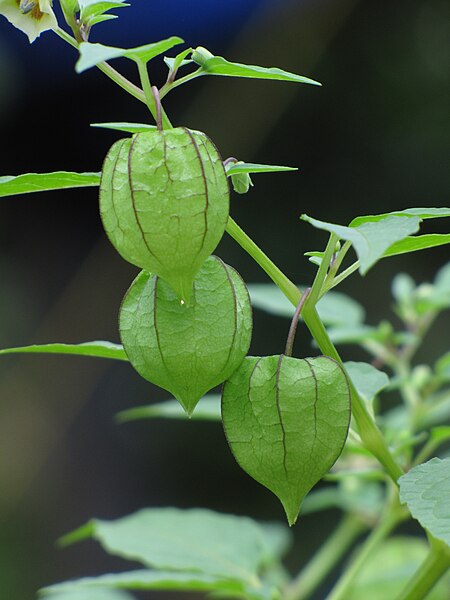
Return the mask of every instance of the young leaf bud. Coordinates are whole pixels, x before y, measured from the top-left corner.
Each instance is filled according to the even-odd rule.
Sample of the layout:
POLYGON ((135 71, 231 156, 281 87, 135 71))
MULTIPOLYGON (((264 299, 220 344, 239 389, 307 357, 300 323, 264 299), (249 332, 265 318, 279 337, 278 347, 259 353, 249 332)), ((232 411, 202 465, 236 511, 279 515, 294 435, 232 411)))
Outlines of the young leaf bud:
POLYGON ((206 48, 199 46, 192 52, 192 56, 191 57, 194 62, 200 66, 203 66, 209 59, 214 58, 214 55, 209 51, 206 48))

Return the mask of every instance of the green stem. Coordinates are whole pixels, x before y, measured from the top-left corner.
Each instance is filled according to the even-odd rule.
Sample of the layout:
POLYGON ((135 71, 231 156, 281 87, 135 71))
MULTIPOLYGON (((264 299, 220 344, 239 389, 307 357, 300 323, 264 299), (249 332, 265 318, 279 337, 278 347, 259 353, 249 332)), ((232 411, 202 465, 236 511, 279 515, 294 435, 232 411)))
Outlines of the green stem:
POLYGON ((147 106, 150 112, 156 121, 157 120, 155 99, 153 95, 151 83, 149 77, 146 63, 139 60, 136 60, 142 87, 144 93, 147 106))
POLYGON ((299 304, 302 294, 298 288, 273 262, 239 226, 230 216, 226 228, 227 233, 256 261, 295 307, 299 304))
POLYGON ((320 298, 322 291, 323 285, 326 279, 331 261, 335 251, 336 245, 339 239, 336 234, 332 233, 329 238, 320 266, 313 283, 312 289, 307 301, 306 306, 315 306, 320 298))
MULTIPOLYGON (((141 102, 146 104, 146 100, 145 95, 142 89, 132 83, 107 63, 103 62, 95 66, 111 79, 116 84, 141 102)), ((75 39, 62 29, 59 28, 54 30, 57 35, 67 43, 77 50, 79 45, 75 39)))
POLYGON ((397 598, 397 600, 421 600, 426 597, 433 587, 446 572, 450 567, 450 555, 447 547, 443 544, 435 540, 426 559, 421 565, 400 595, 397 598))
POLYGON ((323 293, 325 293, 339 284, 356 271, 360 267, 360 263, 361 262, 357 261, 351 265, 346 269, 342 273, 331 280, 324 288, 323 293))
MULTIPOLYGON (((359 395, 350 378, 349 383, 351 393, 352 413, 356 423, 360 437, 364 445, 378 460, 385 468, 392 480, 396 483, 399 477, 403 475, 403 471, 397 463, 391 453, 382 434, 367 409, 366 405, 359 395)), ((326 330, 319 316, 315 307, 310 307, 307 302, 302 314, 305 323, 318 345, 322 353, 333 358, 343 366, 342 360, 334 345, 330 339, 326 330)))
POLYGON ((146 100, 145 95, 142 89, 135 85, 117 71, 107 63, 103 62, 95 66, 106 75, 115 83, 125 91, 138 100, 146 105, 146 100))
POLYGON ((174 81, 168 82, 161 88, 160 93, 160 98, 163 99, 169 92, 178 87, 196 78, 205 74, 201 68, 196 71, 178 79, 174 81))
MULTIPOLYGON (((349 381, 352 401, 352 412, 358 427, 359 434, 365 446, 380 461, 395 484, 403 472, 391 454, 384 438, 351 381, 349 381)), ((310 332, 316 341, 322 353, 333 358, 343 366, 343 361, 329 337, 327 332, 317 312, 314 301, 320 294, 320 289, 326 276, 329 262, 333 253, 335 245, 335 240, 332 234, 329 242, 320 268, 317 274, 310 293, 302 311, 302 317, 310 332)), ((226 230, 235 240, 263 269, 294 306, 298 307, 301 297, 301 292, 237 224, 230 216, 226 230)))
MULTIPOLYGON (((125 91, 138 100, 148 106, 151 111, 155 121, 157 117, 156 112, 156 107, 153 100, 153 108, 150 109, 145 92, 140 88, 131 82, 125 77, 106 62, 96 64, 97 68, 107 76, 115 83, 125 91)), ((67 43, 76 49, 78 49, 78 44, 76 40, 61 28, 53 30, 57 35, 67 43)), ((165 128, 171 128, 172 126, 164 110, 162 111, 163 124, 165 128)))
POLYGON ((290 584, 286 589, 283 598, 286 600, 307 600, 342 558, 358 537, 366 528, 362 521, 353 516, 349 515, 344 517, 336 528, 317 552, 300 573, 290 584))
POLYGON ((403 510, 397 509, 387 513, 387 514, 372 531, 360 548, 357 555, 352 563, 339 580, 328 596, 326 600, 344 600, 348 597, 348 593, 355 579, 364 565, 369 561, 372 555, 383 541, 384 541, 404 517, 405 514, 403 510))
MULTIPOLYGON (((385 468, 389 475, 395 483, 404 472, 396 462, 390 451, 382 434, 368 410, 364 401, 359 395, 352 381, 348 377, 351 394, 352 414, 357 425, 359 434, 364 445, 379 461, 385 468)), ((304 322, 317 343, 322 353, 334 359, 343 366, 343 362, 337 350, 331 340, 317 312, 316 303, 323 293, 323 287, 336 244, 336 236, 331 233, 329 241, 322 260, 321 265, 302 313, 304 322)))
POLYGON ((149 78, 147 64, 137 59, 136 63, 138 67, 140 77, 147 106, 157 124, 161 117, 163 129, 171 129, 172 125, 162 106, 160 106, 160 114, 156 104, 155 97, 153 92, 151 83, 149 78))
POLYGON ((339 252, 333 265, 332 270, 333 276, 337 273, 345 257, 352 246, 351 242, 347 240, 339 252))

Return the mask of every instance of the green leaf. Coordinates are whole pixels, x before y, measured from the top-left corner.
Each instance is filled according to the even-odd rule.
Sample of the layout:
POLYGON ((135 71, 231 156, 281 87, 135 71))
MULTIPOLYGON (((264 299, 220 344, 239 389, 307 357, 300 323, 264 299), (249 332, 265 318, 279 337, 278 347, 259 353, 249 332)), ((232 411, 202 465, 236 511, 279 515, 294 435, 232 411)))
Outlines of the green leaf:
MULTIPOLYGON (((176 399, 173 399, 151 405, 133 408, 118 413, 117 418, 118 422, 122 423, 136 420, 160 418, 169 419, 189 420, 184 409, 176 399)), ((195 411, 189 419, 203 421, 221 421, 220 400, 220 395, 211 394, 202 398, 197 405, 195 411)))
POLYGON ((103 225, 111 242, 124 259, 149 272, 159 276, 177 292, 179 298, 188 303, 196 274, 219 243, 225 231, 229 214, 229 187, 221 157, 211 140, 203 133, 182 128, 175 128, 169 130, 138 133, 132 138, 121 139, 112 146, 104 162, 100 190, 100 209, 103 225))
POLYGON ((284 81, 316 85, 320 86, 320 83, 309 78, 279 69, 274 67, 270 68, 231 62, 220 56, 214 56, 205 60, 201 66, 204 75, 209 75, 258 79, 262 79, 284 81))
POLYGON ((334 344, 361 344, 368 340, 374 339, 378 339, 378 329, 371 326, 359 324, 346 326, 344 324, 340 324, 329 329, 328 334, 334 344))
POLYGON ((450 458, 443 459, 434 458, 429 461, 411 469, 408 473, 399 479, 400 491, 400 499, 402 503, 406 503, 413 517, 436 538, 450 546, 450 458))
POLYGON ((450 351, 445 354, 439 358, 435 365, 435 371, 441 380, 445 381, 450 381, 450 351))
POLYGON ((94 520, 84 527, 81 535, 69 534, 69 539, 79 540, 90 536, 97 540, 108 553, 127 559, 140 562, 147 567, 167 571, 198 573, 209 576, 240 581, 251 586, 260 584, 259 576, 265 566, 279 559, 276 550, 279 546, 271 545, 266 531, 251 519, 218 513, 202 509, 181 510, 172 508, 145 509, 126 517, 113 521, 94 520))
MULTIPOLYGON (((81 21, 91 26, 96 22, 97 18, 103 15, 110 10, 127 7, 131 5, 126 3, 122 0, 111 1, 99 0, 80 0, 80 6, 81 10, 80 15, 81 21)), ((105 15, 106 18, 116 18, 116 15, 105 15)))
POLYGON ((341 239, 351 241, 360 262, 359 272, 363 275, 378 261, 393 244, 418 231, 421 218, 413 216, 386 216, 380 220, 364 221, 360 223, 355 219, 349 227, 323 222, 303 214, 302 219, 319 229, 334 233, 341 239))
POLYGON ((61 354, 105 358, 127 361, 129 361, 121 345, 105 341, 96 341, 94 342, 88 342, 80 344, 71 344, 57 343, 41 345, 35 345, 4 349, 0 349, 0 355, 14 354, 19 353, 34 353, 61 354))
POLYGON ((431 431, 430 435, 430 439, 436 444, 436 446, 441 444, 445 442, 450 439, 450 426, 437 426, 439 427, 434 427, 431 431))
POLYGON ((384 254, 383 257, 388 257, 432 248, 448 244, 450 243, 450 234, 426 234, 426 235, 407 237, 404 239, 391 245, 384 254))
POLYGON ((446 293, 450 294, 450 263, 448 263, 440 269, 436 275, 435 279, 434 284, 438 291, 443 294, 446 293))
POLYGON ((62 172, 56 172, 52 173, 42 173, 38 174, 34 173, 25 174, 17 176, 4 176, 0 177, 0 197, 36 192, 83 187, 99 186, 100 182, 100 173, 84 173, 62 172))
POLYGON ((365 223, 380 221, 392 216, 412 217, 417 217, 420 219, 428 219, 444 217, 450 217, 450 208, 412 208, 375 215, 369 215, 356 217, 350 224, 350 227, 355 227, 365 223))
POLYGON ((264 173, 279 172, 296 171, 299 169, 296 167, 292 167, 272 165, 257 164, 241 162, 238 162, 226 167, 227 174, 228 176, 240 174, 249 174, 264 173))
POLYGON ((164 62, 168 67, 170 71, 178 71, 179 67, 186 66, 192 64, 193 60, 185 60, 188 54, 192 53, 192 48, 189 48, 178 54, 175 58, 164 57, 164 62))
POLYGON ((133 134, 158 129, 154 125, 138 123, 118 122, 112 122, 110 123, 94 123, 90 125, 91 127, 107 129, 120 131, 133 134))
POLYGON ((424 405, 424 408, 418 416, 418 427, 425 429, 446 422, 450 419, 450 389, 448 389, 430 397, 424 405))
POLYGON ((167 39, 135 48, 127 49, 106 46, 98 43, 82 42, 79 47, 80 56, 76 64, 76 72, 80 73, 101 63, 116 58, 125 57, 135 61, 141 61, 145 63, 184 41, 180 38, 174 36, 167 39))
POLYGON ((143 377, 167 390, 177 398, 188 414, 192 413, 199 399, 211 389, 226 380, 240 364, 246 355, 251 341, 252 321, 250 301, 244 283, 236 271, 212 255, 205 262, 195 279, 193 294, 189 305, 181 303, 174 291, 161 279, 142 272, 135 281, 123 301, 120 316, 120 331, 123 344, 132 365, 143 377))
POLYGON ((329 357, 297 359, 281 355, 265 357, 247 357, 239 368, 224 385, 222 399, 222 417, 227 440, 238 463, 248 474, 278 496, 284 507, 290 525, 295 523, 304 497, 334 463, 342 451, 347 436, 350 414, 350 393, 347 379, 341 367, 329 357))
POLYGON ((402 304, 410 304, 413 297, 415 291, 416 285, 414 281, 411 276, 405 273, 399 273, 394 276, 391 287, 392 293, 396 301, 402 304))
POLYGON ((226 172, 228 177, 231 177, 233 188, 236 192, 242 194, 247 193, 250 187, 254 186, 249 174, 260 173, 294 171, 298 168, 292 167, 246 163, 242 161, 238 161, 233 163, 229 163, 225 165, 226 172))
MULTIPOLYGON (((326 325, 349 324, 356 324, 362 322, 365 316, 364 310, 361 305, 348 296, 339 292, 328 292, 318 303, 317 308, 320 318, 326 325)), ((285 317, 292 319, 295 308, 279 289, 275 284, 248 284, 248 288, 253 306, 274 315, 285 317)), ((304 289, 304 286, 299 286, 300 289, 304 289)))
POLYGON ((231 179, 232 185, 235 192, 240 194, 244 194, 248 192, 250 188, 254 186, 253 182, 249 174, 232 174, 231 179))
POLYGON ((378 483, 359 479, 348 475, 339 484, 322 488, 317 490, 313 490, 305 499, 302 508, 302 514, 305 515, 331 509, 339 509, 345 512, 355 513, 369 519, 377 518, 381 509, 382 509, 384 497, 382 484, 378 483))
MULTIPOLYGON (((366 561, 356 576, 350 588, 346 592, 345 600, 368 600, 393 599, 398 597, 409 580, 426 558, 428 553, 427 543, 421 539, 410 536, 406 537, 394 537, 383 542, 374 552, 371 556, 371 560, 366 561)), ((450 596, 450 579, 447 575, 426 596, 427 600, 447 600, 450 596)), ((361 549, 356 548, 355 557, 361 549)))
MULTIPOLYGON (((53 600, 55 594, 55 600, 59 600, 59 594, 77 593, 78 597, 74 595, 74 600, 90 600, 92 592, 92 600, 96 600, 96 592, 98 588, 109 588, 112 595, 115 589, 139 590, 182 591, 198 592, 221 591, 232 595, 237 594, 242 594, 246 589, 244 585, 238 581, 201 573, 165 571, 138 570, 129 572, 91 577, 54 585, 42 591, 48 594, 48 600, 53 600)), ((67 600, 72 600, 72 596, 67 595, 67 600)), ((65 596, 61 595, 61 600, 66 600, 65 596)), ((109 600, 109 596, 104 595, 104 599, 109 600)), ((111 595, 111 600, 115 600, 115 596, 111 595)), ((99 596, 99 600, 103 600, 103 596, 99 596)), ((120 595, 116 600, 121 600, 120 595)))
POLYGON ((123 591, 112 589, 109 587, 103 588, 89 587, 89 589, 84 588, 84 586, 78 586, 76 581, 72 583, 64 584, 53 586, 41 591, 39 595, 39 600, 134 600, 134 597, 123 591))
POLYGON ((350 361, 343 364, 358 393, 367 403, 371 403, 378 394, 378 393, 389 385, 389 378, 387 374, 377 369, 370 364, 363 362, 354 362, 350 361))
POLYGON ((119 17, 116 15, 112 15, 104 14, 106 15, 102 15, 94 16, 89 19, 89 23, 90 27, 92 27, 97 24, 111 20, 117 19, 119 17))

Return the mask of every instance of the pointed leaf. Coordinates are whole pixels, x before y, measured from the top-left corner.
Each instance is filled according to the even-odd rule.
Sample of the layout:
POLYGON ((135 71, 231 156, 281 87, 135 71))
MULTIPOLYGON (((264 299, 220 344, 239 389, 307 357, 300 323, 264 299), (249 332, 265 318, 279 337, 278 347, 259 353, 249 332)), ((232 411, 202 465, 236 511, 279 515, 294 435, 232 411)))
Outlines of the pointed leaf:
POLYGON ((296 167, 292 167, 272 165, 257 164, 241 162, 236 163, 226 167, 227 174, 228 176, 240 174, 246 174, 278 172, 292 171, 296 171, 299 169, 296 167))
POLYGON ((445 207, 443 208, 412 208, 375 215, 369 215, 356 217, 350 224, 350 227, 354 227, 371 222, 377 222, 391 216, 417 217, 421 219, 428 219, 446 217, 450 217, 450 208, 445 207))
POLYGON ((145 509, 126 517, 113 521, 94 520, 84 527, 81 536, 76 531, 65 538, 77 541, 91 532, 92 537, 98 541, 108 553, 130 560, 137 561, 148 567, 162 570, 198 572, 207 575, 241 581, 251 586, 260 584, 259 575, 263 567, 277 559, 267 537, 267 533, 255 522, 247 518, 217 513, 202 509, 181 510, 173 508, 145 509))
POLYGON ((132 408, 118 413, 117 418, 118 422, 122 423, 137 420, 158 418, 184 420, 215 421, 221 421, 220 400, 220 395, 211 394, 202 398, 199 402, 194 412, 190 418, 187 416, 185 411, 177 400, 173 399, 151 405, 132 408))
POLYGON ((406 503, 413 517, 436 538, 450 546, 450 458, 443 459, 434 458, 429 461, 411 469, 408 473, 399 479, 401 502, 406 503))
POLYGON ((54 173, 42 173, 38 174, 34 173, 25 174, 17 176, 4 176, 0 177, 0 197, 36 192, 83 187, 99 186, 100 182, 100 173, 52 172, 54 173))
POLYGON ((193 60, 185 60, 188 55, 192 52, 192 48, 189 48, 178 54, 175 58, 164 57, 164 62, 168 67, 170 71, 177 71, 180 67, 192 64, 193 60))
POLYGON ((222 413, 224 428, 231 449, 239 465, 251 476, 278 496, 284 507, 290 525, 296 521, 303 499, 310 490, 329 470, 341 453, 347 436, 350 414, 350 395, 348 381, 341 367, 334 361, 327 357, 296 359, 282 355, 265 357, 247 357, 241 366, 224 385, 222 399, 222 413))
POLYGON ((146 131, 158 129, 154 125, 138 123, 118 122, 112 122, 110 123, 94 123, 90 125, 90 127, 107 129, 120 131, 134 134, 146 131))
POLYGON ((184 41, 180 38, 174 36, 161 41, 130 49, 126 49, 107 46, 97 43, 82 42, 79 47, 80 57, 76 64, 76 71, 80 73, 101 63, 115 58, 124 57, 134 60, 139 60, 145 63, 184 41))
MULTIPOLYGON (((58 600, 61 593, 61 600, 66 600, 67 593, 67 600, 73 600, 69 593, 78 594, 78 596, 74 596, 74 600, 90 600, 92 593, 92 600, 96 600, 99 593, 99 600, 109 600, 107 593, 111 593, 111 600, 115 600, 114 589, 138 590, 183 591, 197 592, 220 591, 230 594, 242 594, 246 588, 237 580, 232 580, 202 573, 142 570, 128 572, 91 577, 57 584, 43 590, 45 600, 58 600), (98 589, 106 588, 112 591, 99 592, 98 589), (106 594, 101 597, 101 593, 106 594)), ((118 596, 117 600, 122 599, 118 596)))
POLYGON ((425 235, 408 237, 391 245, 384 254, 383 257, 388 257, 432 248, 448 244, 450 243, 450 234, 427 234, 425 235))
MULTIPOLYGON (((98 0, 100 1, 86 2, 80 2, 81 12, 81 20, 85 22, 88 21, 92 25, 95 18, 102 15, 110 10, 127 7, 131 4, 124 3, 123 0, 116 1, 112 1, 98 0)), ((112 15, 105 15, 108 16, 114 16, 112 15)))
POLYGON ((262 79, 285 81, 316 85, 320 86, 320 83, 309 78, 279 69, 274 67, 270 68, 231 62, 220 56, 214 56, 203 62, 202 66, 203 74, 208 75, 262 79))
POLYGON ((347 227, 317 220, 306 215, 302 215, 302 219, 319 229, 334 233, 341 239, 351 241, 360 262, 360 272, 363 276, 384 254, 393 244, 418 231, 420 223, 420 218, 415 216, 387 216, 379 220, 365 222, 347 227))
POLYGON ((32 353, 63 354, 113 359, 127 361, 129 361, 121 345, 104 341, 97 341, 93 342, 88 342, 80 344, 71 344, 57 343, 41 345, 35 345, 5 349, 0 349, 0 355, 23 353, 32 353))

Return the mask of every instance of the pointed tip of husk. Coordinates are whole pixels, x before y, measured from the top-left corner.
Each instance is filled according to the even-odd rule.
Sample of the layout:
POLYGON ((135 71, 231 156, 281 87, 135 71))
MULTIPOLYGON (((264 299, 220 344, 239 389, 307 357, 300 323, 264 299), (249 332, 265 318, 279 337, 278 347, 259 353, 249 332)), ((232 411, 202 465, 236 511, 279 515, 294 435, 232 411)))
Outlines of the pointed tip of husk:
POLYGON ((182 278, 172 279, 171 280, 167 279, 166 280, 178 297, 182 305, 188 306, 192 295, 193 287, 193 276, 186 277, 185 274, 182 278))
POLYGON ((285 511, 288 523, 290 527, 294 526, 298 519, 301 507, 301 503, 294 503, 291 501, 285 501, 287 502, 282 501, 283 507, 285 511))

